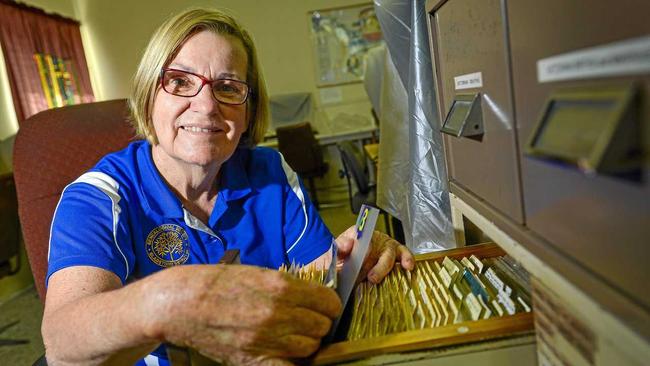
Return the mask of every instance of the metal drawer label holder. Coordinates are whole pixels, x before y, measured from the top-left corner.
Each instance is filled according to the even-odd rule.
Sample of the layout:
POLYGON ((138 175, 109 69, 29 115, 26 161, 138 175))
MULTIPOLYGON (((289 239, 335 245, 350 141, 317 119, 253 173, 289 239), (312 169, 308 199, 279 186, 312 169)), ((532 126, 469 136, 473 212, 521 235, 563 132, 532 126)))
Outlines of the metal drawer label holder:
POLYGON ((475 93, 473 94, 461 94, 456 96, 452 105, 446 117, 441 131, 455 137, 477 137, 482 136, 484 132, 481 105, 481 93, 475 93))
POLYGON ((633 84, 572 89, 562 89, 551 93, 544 106, 542 112, 526 146, 526 155, 531 157, 557 161, 574 166, 588 174, 628 175, 639 170, 642 160, 640 125, 637 90, 633 84))

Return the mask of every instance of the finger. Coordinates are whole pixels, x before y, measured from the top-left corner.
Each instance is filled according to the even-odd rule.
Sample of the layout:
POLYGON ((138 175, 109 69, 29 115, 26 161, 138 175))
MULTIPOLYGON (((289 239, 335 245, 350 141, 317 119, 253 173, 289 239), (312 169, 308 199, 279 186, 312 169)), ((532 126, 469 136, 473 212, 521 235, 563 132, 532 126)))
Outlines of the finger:
POLYGON ((289 334, 301 335, 314 338, 320 338, 326 335, 329 331, 332 325, 332 319, 320 313, 315 312, 309 309, 301 308, 294 308, 291 313, 291 318, 289 320, 291 324, 291 328, 289 334))
POLYGON ((289 345, 287 353, 281 357, 301 358, 306 357, 314 353, 320 346, 320 338, 314 338, 297 335, 288 335, 281 338, 285 343, 289 345))
POLYGON ((243 352, 233 352, 231 349, 231 354, 226 358, 227 364, 240 365, 246 365, 277 366, 290 366, 295 365, 291 362, 280 358, 276 358, 269 355, 262 355, 243 352))
POLYGON ((370 282, 377 284, 390 272, 393 267, 395 263, 397 253, 396 252, 396 247, 392 245, 386 245, 383 249, 376 263, 369 272, 367 277, 370 282))
POLYGON ((316 351, 320 345, 320 338, 315 338, 290 334, 271 338, 263 337, 257 338, 255 342, 239 348, 249 354, 263 355, 270 357, 292 358, 299 357, 306 357, 316 351))
POLYGON ((288 274, 270 270, 265 270, 266 279, 258 279, 261 281, 256 286, 263 289, 257 296, 262 296, 272 302, 282 303, 294 306, 307 308, 322 314, 330 318, 334 318, 338 316, 342 310, 340 299, 335 291, 324 286, 296 278, 288 274))
POLYGON ((413 255, 409 249, 405 246, 401 244, 397 246, 397 259, 400 263, 402 267, 408 270, 413 270, 415 265, 415 259, 413 255))
POLYGON ((342 305, 340 299, 334 290, 321 285, 297 279, 291 279, 291 286, 285 294, 279 300, 287 304, 312 310, 329 318, 333 319, 340 315, 342 309, 342 305))
POLYGON ((357 234, 356 225, 351 226, 338 236, 336 240, 337 242, 337 249, 340 253, 339 257, 343 254, 345 258, 351 251, 354 245, 354 241, 356 240, 357 234))
MULTIPOLYGON (((231 286, 228 291, 222 291, 215 295, 215 302, 205 302, 205 306, 194 307, 193 311, 196 315, 209 325, 214 326, 248 327, 252 328, 269 322, 283 309, 305 308, 324 317, 332 319, 339 315, 341 311, 341 304, 337 294, 332 290, 319 285, 295 278, 285 273, 281 273, 277 271, 266 270, 263 272, 249 271, 250 277, 245 279, 230 277, 230 282, 237 282, 240 286, 236 288, 231 286), (219 305, 219 316, 210 316, 214 311, 214 304, 219 305), (256 283, 250 279, 257 279, 256 283)), ((324 320, 319 322, 318 330, 322 328, 324 320)))
POLYGON ((367 257, 364 260, 359 271, 359 274, 357 278, 356 283, 357 284, 366 280, 367 276, 374 267, 378 261, 381 253, 375 250, 371 250, 367 257))
POLYGON ((290 334, 294 334, 320 338, 328 332, 332 323, 332 319, 318 312, 306 308, 300 307, 288 306, 284 304, 270 303, 261 299, 257 303, 255 307, 249 308, 245 311, 241 311, 235 314, 231 312, 227 314, 229 319, 220 321, 212 326, 217 328, 246 329, 255 330, 267 337, 276 337, 290 334))
POLYGON ((327 334, 332 324, 332 320, 324 315, 306 308, 296 307, 282 307, 276 309, 272 318, 265 324, 260 325, 268 328, 265 332, 268 336, 275 337, 283 336, 291 334, 305 336, 315 338, 320 338, 327 334))
POLYGON ((265 366, 292 366, 295 364, 287 360, 278 358, 268 358, 270 359, 266 359, 256 365, 265 366))
POLYGON ((336 239, 337 249, 337 260, 344 260, 349 257, 350 253, 351 253, 356 241, 354 238, 340 236, 336 239))

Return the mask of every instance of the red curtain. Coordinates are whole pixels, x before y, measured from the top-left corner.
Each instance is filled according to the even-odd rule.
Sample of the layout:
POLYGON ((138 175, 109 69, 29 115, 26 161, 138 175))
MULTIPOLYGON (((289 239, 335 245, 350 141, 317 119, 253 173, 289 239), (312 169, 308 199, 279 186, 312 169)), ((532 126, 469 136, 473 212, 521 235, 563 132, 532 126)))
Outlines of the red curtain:
POLYGON ((67 61, 71 64, 74 71, 76 82, 76 91, 80 103, 94 102, 94 98, 80 34, 79 22, 57 15, 47 14, 42 10, 8 0, 0 0, 0 42, 4 56, 17 117, 19 123, 30 116, 40 111, 48 109, 48 104, 35 56, 37 54, 51 55, 67 61))

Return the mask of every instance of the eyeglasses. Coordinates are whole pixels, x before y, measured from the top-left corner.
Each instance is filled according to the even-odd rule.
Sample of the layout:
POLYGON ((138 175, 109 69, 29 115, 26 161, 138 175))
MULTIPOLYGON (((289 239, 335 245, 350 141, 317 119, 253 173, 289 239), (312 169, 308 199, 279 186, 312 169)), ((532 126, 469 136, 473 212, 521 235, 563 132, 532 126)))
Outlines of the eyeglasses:
POLYGON ((232 79, 222 79, 210 80, 200 75, 185 71, 175 69, 165 68, 161 70, 161 84, 164 91, 170 94, 183 97, 192 97, 198 95, 204 85, 208 84, 211 88, 214 98, 221 103, 231 105, 240 105, 246 102, 247 98, 251 94, 250 87, 244 82, 232 79))

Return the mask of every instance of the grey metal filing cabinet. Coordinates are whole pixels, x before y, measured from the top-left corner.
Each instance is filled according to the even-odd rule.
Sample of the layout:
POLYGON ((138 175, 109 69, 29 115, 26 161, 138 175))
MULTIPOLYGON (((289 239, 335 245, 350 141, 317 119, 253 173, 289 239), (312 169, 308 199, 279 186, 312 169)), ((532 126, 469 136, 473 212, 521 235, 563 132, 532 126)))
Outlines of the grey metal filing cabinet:
POLYGON ((644 307, 650 310, 650 301, 648 260, 650 256, 650 167, 648 156, 650 149, 650 24, 650 1, 626 0, 613 1, 518 0, 506 2, 511 46, 513 87, 519 138, 522 153, 521 166, 526 225, 533 233, 644 307))
POLYGON ((528 261, 529 270, 554 294, 532 300, 542 307, 539 318, 550 322, 537 321, 540 358, 556 353, 565 356, 582 352, 581 358, 597 365, 624 364, 619 356, 644 361, 650 353, 650 268, 650 111, 650 1, 644 0, 427 0, 431 51, 449 175, 452 207, 471 220, 519 260, 528 261))
POLYGON ((445 122, 443 127, 447 166, 453 192, 460 190, 484 200, 495 209, 519 223, 524 221, 518 163, 517 137, 513 114, 505 28, 502 18, 502 2, 498 0, 450 0, 446 1, 430 1, 427 6, 431 44, 441 116, 445 122))

